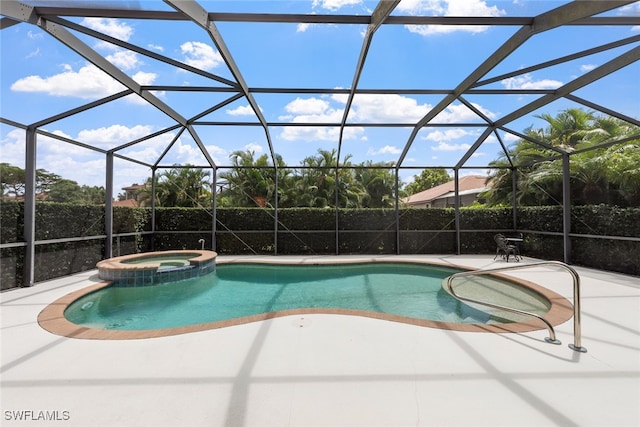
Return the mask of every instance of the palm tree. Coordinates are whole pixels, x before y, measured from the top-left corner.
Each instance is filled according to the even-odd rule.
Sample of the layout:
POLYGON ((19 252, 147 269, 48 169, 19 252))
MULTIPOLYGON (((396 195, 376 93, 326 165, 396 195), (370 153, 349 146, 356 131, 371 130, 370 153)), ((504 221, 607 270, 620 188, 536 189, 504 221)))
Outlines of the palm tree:
POLYGON ((584 140, 586 135, 593 131, 594 113, 574 108, 565 110, 554 117, 548 114, 543 114, 535 116, 544 120, 548 123, 548 126, 542 134, 543 140, 566 150, 571 150, 579 143, 584 140))
MULTIPOLYGON (((640 191, 640 177, 638 171, 638 140, 621 147, 609 143, 616 140, 640 135, 638 128, 620 120, 608 117, 597 117, 592 113, 577 109, 569 109, 562 112, 556 117, 545 114, 536 117, 544 119, 549 125, 544 129, 526 129, 525 134, 533 140, 537 140, 549 145, 559 147, 570 153, 570 181, 574 204, 593 204, 619 202, 632 205, 637 202, 637 195, 640 191), (609 147, 597 148, 605 142, 609 147)), ((521 205, 556 204, 561 200, 562 182, 563 178, 561 161, 553 161, 535 162, 556 154, 553 151, 525 140, 520 140, 508 152, 514 164, 523 166, 519 168, 518 192, 517 199, 521 205)), ((510 204, 511 196, 510 169, 496 169, 489 179, 493 185, 491 192, 487 196, 487 203, 491 205, 503 203, 510 204)), ((505 167, 511 166, 504 154, 490 165, 505 167)))
POLYGON ((234 168, 228 172, 221 173, 220 177, 227 180, 229 184, 229 189, 224 192, 221 196, 231 198, 231 204, 235 206, 254 207, 264 207, 269 203, 273 204, 275 200, 275 182, 273 170, 276 169, 269 163, 267 154, 262 155, 255 160, 255 152, 249 150, 243 151, 239 150, 234 152, 230 155, 234 168))
POLYGON ((385 208, 392 208, 395 204, 395 186, 396 184, 395 175, 389 171, 394 166, 394 162, 384 163, 374 163, 370 160, 359 165, 363 168, 357 170, 355 179, 360 182, 365 192, 365 196, 362 201, 362 207, 385 208), (381 166, 390 168, 388 169, 380 169, 381 166))
MULTIPOLYGON (((512 182, 514 169, 512 165, 525 165, 518 168, 516 202, 520 205, 529 205, 554 204, 553 200, 559 200, 561 196, 561 188, 557 187, 556 182, 559 176, 562 183, 561 167, 558 171, 556 162, 540 162, 545 158, 549 157, 553 152, 527 140, 521 140, 511 147, 507 155, 503 153, 494 161, 490 162, 489 166, 494 166, 493 174, 487 178, 487 182, 491 184, 491 189, 484 194, 488 205, 511 205, 513 200, 513 187, 512 182)), ((532 138, 537 136, 537 132, 530 128, 525 130, 525 134, 532 138)))
POLYGON ((320 148, 317 155, 306 157, 302 162, 303 168, 295 184, 299 197, 298 206, 318 207, 322 208, 336 205, 335 203, 337 152, 335 149, 331 151, 321 150, 320 148))
POLYGON ((615 146, 608 149, 606 154, 607 162, 609 166, 606 171, 609 181, 617 184, 617 190, 621 197, 627 202, 629 206, 640 206, 640 139, 620 146, 615 146))
MULTIPOLYGON (((156 176, 155 181, 155 197, 156 205, 161 206, 194 207, 210 206, 211 202, 211 194, 210 171, 191 167, 191 164, 184 167, 175 167, 156 176)), ((143 207, 151 205, 152 180, 148 177, 140 196, 140 203, 143 207)))

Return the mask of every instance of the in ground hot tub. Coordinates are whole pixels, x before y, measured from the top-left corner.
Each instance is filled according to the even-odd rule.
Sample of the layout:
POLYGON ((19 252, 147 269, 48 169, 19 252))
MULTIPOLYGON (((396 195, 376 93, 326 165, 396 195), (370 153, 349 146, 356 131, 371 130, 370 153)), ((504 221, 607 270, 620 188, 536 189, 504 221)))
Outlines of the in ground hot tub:
POLYGON ((204 250, 179 250, 175 251, 162 251, 128 255, 106 259, 97 263, 100 279, 112 281, 114 286, 134 287, 141 286, 147 286, 201 276, 215 271, 215 264, 216 252, 204 250))

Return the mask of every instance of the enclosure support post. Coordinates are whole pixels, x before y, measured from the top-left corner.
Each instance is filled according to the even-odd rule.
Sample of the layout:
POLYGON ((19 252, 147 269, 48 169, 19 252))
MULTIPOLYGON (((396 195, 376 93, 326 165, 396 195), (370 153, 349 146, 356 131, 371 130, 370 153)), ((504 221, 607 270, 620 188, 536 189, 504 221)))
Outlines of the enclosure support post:
POLYGON ((339 189, 339 181, 338 164, 336 164, 335 175, 335 186, 334 190, 335 198, 334 197, 335 205, 335 254, 338 255, 340 254, 339 247, 339 193, 338 195, 339 189))
POLYGON ((399 255, 401 254, 400 245, 400 230, 399 207, 399 176, 398 167, 395 170, 395 207, 396 229, 396 254, 399 255))
POLYGON ((211 247, 213 251, 216 251, 217 246, 216 243, 217 219, 217 168, 214 167, 212 170, 212 213, 212 233, 211 238, 212 240, 211 247))
POLYGON ((114 156, 113 152, 107 152, 106 157, 106 172, 105 195, 105 232, 106 236, 104 258, 107 259, 113 257, 112 243, 113 245, 113 196, 114 156))
POLYGON ((517 231, 517 179, 518 173, 515 167, 511 169, 512 173, 512 213, 513 229, 517 231))
POLYGON ((460 217, 460 208, 459 185, 459 169, 455 167, 454 172, 454 198, 455 220, 456 244, 456 254, 459 255, 461 254, 461 248, 460 217))
MULTIPOLYGON (((278 213, 278 188, 279 184, 278 177, 278 169, 277 166, 274 170, 275 180, 274 178, 275 183, 274 202, 274 255, 278 255, 278 230, 279 226, 278 213)), ((275 164, 275 158, 274 161, 275 164)))
POLYGON ((154 167, 152 168, 151 183, 151 232, 152 230, 151 239, 151 250, 154 251, 155 249, 155 244, 156 222, 156 168, 154 167))
POLYGON ((35 206, 36 202, 35 198, 36 182, 36 129, 29 126, 26 130, 25 174, 24 211, 24 229, 23 236, 26 243, 23 282, 23 286, 32 286, 34 283, 35 261, 35 206))
POLYGON ((563 237, 564 259, 564 263, 569 264, 571 263, 571 242, 569 234, 571 230, 571 210, 570 187, 570 158, 568 153, 564 153, 562 156, 563 176, 563 184, 562 188, 563 192, 563 237))

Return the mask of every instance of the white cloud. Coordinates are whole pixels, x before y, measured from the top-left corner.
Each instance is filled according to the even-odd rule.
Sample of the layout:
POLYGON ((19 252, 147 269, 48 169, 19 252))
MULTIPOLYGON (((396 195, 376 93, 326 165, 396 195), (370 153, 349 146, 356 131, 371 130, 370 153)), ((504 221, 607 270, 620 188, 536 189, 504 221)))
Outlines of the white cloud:
POLYGON ((640 2, 636 2, 622 7, 618 10, 618 15, 623 15, 640 16, 640 2))
MULTIPOLYGON (((285 127, 280 136, 282 139, 289 141, 321 141, 336 142, 339 138, 339 127, 313 127, 302 126, 298 127, 285 127)), ((349 127, 344 129, 343 139, 347 140, 356 138, 365 130, 362 128, 349 127)))
POLYGON ((128 41, 133 33, 133 28, 125 23, 113 18, 84 18, 81 22, 81 24, 89 28, 108 35, 123 41, 128 41))
POLYGON ((55 153, 48 153, 39 157, 38 167, 44 164, 43 168, 60 176, 63 178, 72 180, 76 182, 80 185, 101 186, 105 186, 106 167, 105 169, 106 161, 104 156, 94 159, 84 159, 81 161, 74 155, 55 153))
POLYGON ((373 155, 386 154, 391 154, 396 155, 401 153, 403 151, 399 148, 394 146, 386 145, 384 146, 378 150, 371 148, 367 151, 367 154, 373 156, 373 155))
MULTIPOLYGON (((349 122, 408 123, 416 123, 426 115, 433 107, 429 104, 420 104, 416 99, 395 94, 362 94, 354 97, 349 116, 349 122)), ((348 96, 344 94, 334 94, 329 99, 313 98, 297 98, 285 106, 285 110, 290 114, 279 116, 280 120, 298 123, 340 123, 343 115, 348 96)), ((307 140, 312 139, 336 141, 339 134, 339 126, 331 129, 308 127, 286 127, 280 136, 288 140, 307 140)), ((478 120, 478 116, 471 110, 463 104, 455 104, 448 107, 435 117, 434 122, 443 123, 478 120)), ((344 131, 344 139, 363 137, 364 129, 359 127, 346 127, 344 131)), ((495 118, 495 114, 477 104, 472 104, 490 118, 495 118)))
MULTIPOLYGON (((105 186, 106 162, 103 154, 42 135, 37 135, 38 149, 37 167, 59 175, 64 178, 76 181, 80 185, 105 186)), ((76 138, 59 130, 49 130, 50 133, 105 149, 138 139, 154 131, 151 125, 142 125, 128 127, 121 124, 93 129, 86 129, 79 132, 76 138)), ((172 133, 165 133, 126 149, 122 154, 149 163, 157 161, 162 151, 176 135, 172 133)), ((115 195, 125 186, 144 182, 150 175, 149 168, 142 166, 140 167, 116 158, 114 181, 115 195)), ((6 134, 1 142, 2 161, 24 167, 25 133, 22 129, 15 129, 6 134)), ((169 165, 176 163, 206 165, 206 160, 195 144, 186 143, 180 138, 170 150, 162 164, 169 165)), ((216 163, 221 164, 227 157, 227 151, 217 146, 210 144, 206 147, 216 163)))
POLYGON ((228 152, 224 148, 214 145, 206 145, 205 147, 208 152, 216 164, 222 164, 228 160, 228 152))
POLYGON ((25 144, 26 132, 21 129, 13 129, 7 133, 3 139, 0 142, 2 157, 2 162, 22 167, 24 168, 26 142, 25 144))
POLYGON ((92 129, 87 129, 83 130, 78 133, 77 140, 100 148, 110 149, 114 147, 143 137, 153 132, 153 127, 149 125, 137 125, 132 127, 128 127, 123 125, 111 125, 111 126, 92 129))
POLYGON ((140 64, 138 56, 135 52, 129 51, 119 50, 105 57, 108 60, 117 67, 124 70, 128 70, 137 68, 140 64))
POLYGON ((517 136, 511 133, 504 133, 502 136, 503 141, 508 142, 514 142, 519 140, 520 138, 517 136))
MULTIPOLYGON (((467 122, 471 122, 478 121, 479 117, 476 113, 463 104, 451 104, 437 115, 433 120, 433 123, 444 123, 467 122)), ((473 106, 487 117, 491 119, 495 118, 495 114, 476 103, 472 103, 473 106)))
POLYGON ((26 60, 27 59, 40 56, 40 50, 41 49, 37 48, 35 50, 25 56, 26 60))
POLYGON ((491 133, 483 142, 483 144, 497 144, 498 142, 498 141, 494 133, 491 133))
POLYGON ((441 141, 440 141, 437 146, 433 146, 430 148, 434 151, 465 151, 472 147, 470 146, 472 145, 464 143, 462 144, 449 144, 445 142, 441 141))
MULTIPOLYGON (((87 64, 75 72, 70 65, 64 64, 62 73, 47 77, 32 75, 18 80, 11 85, 11 90, 22 92, 44 93, 54 96, 66 96, 84 99, 95 99, 107 96, 123 90, 124 86, 101 70, 91 64, 87 64)), ((152 84, 158 76, 154 73, 138 72, 131 77, 140 84, 145 85, 152 84)))
MULTIPOLYGON (((183 134, 173 145, 159 164, 166 166, 170 166, 174 164, 188 165, 207 166, 208 164, 205 156, 190 136, 183 134)), ((211 144, 204 147, 211 157, 215 164, 221 164, 223 160, 227 158, 227 151, 216 145, 211 144)), ((175 133, 166 133, 152 140, 160 142, 152 144, 164 149, 168 144, 175 137, 175 133)), ((152 163, 158 160, 160 154, 156 154, 151 150, 144 150, 152 157, 145 161, 152 163)))
POLYGON ((290 113, 296 114, 317 115, 325 114, 329 109, 329 102, 316 98, 309 98, 305 99, 297 98, 291 102, 286 105, 285 110, 290 113))
POLYGON ((238 106, 237 108, 229 110, 226 110, 226 113, 233 116, 255 116, 254 110, 248 105, 244 105, 246 106, 238 106))
MULTIPOLYGON (((169 153, 170 157, 164 160, 162 164, 174 164, 176 163, 184 165, 188 164, 200 166, 207 166, 208 164, 206 158, 200 149, 196 146, 194 142, 188 143, 184 141, 181 137, 172 148, 169 153)), ((215 164, 222 164, 223 159, 227 159, 227 151, 222 148, 215 145, 206 145, 205 148, 212 158, 215 164)), ((187 140, 192 141, 189 137, 187 140)))
POLYGON ((256 143, 249 143, 244 146, 244 149, 255 153, 262 153, 264 150, 262 146, 256 143))
MULTIPOLYGON (((285 110, 291 114, 280 116, 279 120, 289 121, 295 123, 339 123, 342 119, 344 109, 332 107, 328 101, 316 98, 297 98, 285 106, 285 110)), ((293 126, 284 128, 280 135, 284 139, 290 141, 302 140, 305 141, 336 141, 339 139, 340 131, 339 127, 303 127, 293 126)), ((344 129, 343 139, 352 139, 356 138, 364 132, 363 128, 350 127, 344 129)))
POLYGON ((157 77, 157 74, 147 72, 139 71, 133 75, 132 78, 134 81, 141 85, 152 85, 157 77))
POLYGON ((96 67, 92 65, 86 65, 75 72, 70 65, 63 65, 64 72, 48 77, 42 77, 34 75, 23 78, 18 80, 11 85, 11 90, 23 92, 41 92, 55 96, 70 96, 85 99, 94 99, 103 97, 117 92, 123 90, 123 86, 118 82, 96 67))
POLYGON ((31 30, 30 29, 27 33, 28 38, 32 40, 36 40, 43 39, 43 35, 44 36, 42 32, 34 32, 31 30))
POLYGON ((450 141, 454 141, 466 137, 476 137, 478 133, 477 130, 469 130, 458 128, 442 130, 437 130, 429 132, 424 136, 420 138, 438 144, 430 148, 434 151, 463 151, 468 149, 472 146, 467 143, 452 144, 450 141))
POLYGON ((193 41, 195 42, 185 42, 180 46, 182 54, 184 55, 184 63, 203 70, 210 70, 221 64, 223 60, 221 55, 209 45, 201 42, 193 41))
MULTIPOLYGON (((38 135, 37 137, 39 152, 40 154, 44 153, 73 156, 83 157, 95 155, 95 152, 76 145, 64 142, 55 138, 52 138, 46 135, 38 135)), ((60 130, 53 130, 48 133, 68 139, 73 139, 73 137, 60 130)), ((40 157, 37 161, 41 161, 40 157)), ((42 129, 46 131, 48 129, 42 129)))
MULTIPOLYGON (((166 140, 169 139, 164 135, 160 136, 136 145, 128 149, 124 152, 122 154, 128 157, 136 159, 140 161, 152 164, 158 160, 161 154, 161 149, 167 146, 170 141, 166 140)), ((175 135, 171 135, 172 138, 175 135)))
POLYGON ((506 79, 501 81, 501 84, 508 89, 528 89, 532 90, 539 89, 554 89, 559 87, 564 84, 560 81, 548 79, 538 80, 534 81, 532 76, 528 73, 527 74, 506 79))
MULTIPOLYGON (((483 16, 496 17, 505 15, 506 12, 496 6, 488 6, 485 0, 402 0, 395 10, 411 15, 456 16, 483 16)), ((449 33, 457 31, 461 31, 473 33, 478 33, 486 31, 489 27, 485 26, 463 26, 427 25, 420 26, 416 25, 406 25, 405 27, 411 32, 425 36, 436 34, 449 33)))
POLYGON ((596 68, 597 66, 593 64, 584 64, 580 66, 580 70, 583 72, 588 72, 596 68))
POLYGON ((461 138, 465 136, 471 135, 474 133, 463 129, 457 128, 455 129, 448 129, 444 131, 438 130, 430 132, 425 136, 422 139, 439 142, 440 141, 449 141, 461 138))
MULTIPOLYGON (((386 94, 382 95, 372 94, 362 94, 354 96, 352 107, 348 118, 353 121, 368 122, 414 123, 418 121, 428 113, 432 106, 428 104, 419 104, 415 99, 395 94, 386 94)), ((333 95, 333 99, 346 105, 347 95, 333 95)))
POLYGON ((314 0, 312 4, 312 8, 320 7, 331 11, 335 11, 343 7, 357 5, 362 3, 362 0, 314 0))
POLYGON ((175 157, 178 161, 173 161, 170 163, 175 163, 197 165, 206 165, 207 163, 203 153, 195 144, 190 144, 186 143, 180 138, 173 146, 170 151, 175 157))
POLYGON ((164 51, 164 47, 160 45, 152 44, 148 44, 147 46, 149 49, 157 51, 162 52, 164 51))
POLYGON ((327 122, 338 123, 342 120, 343 109, 335 108, 331 107, 329 103, 319 99, 313 98, 302 100, 298 98, 285 106, 285 110, 292 114, 279 117, 282 120, 289 120, 295 123, 303 123, 307 122, 314 123, 323 123, 327 122))

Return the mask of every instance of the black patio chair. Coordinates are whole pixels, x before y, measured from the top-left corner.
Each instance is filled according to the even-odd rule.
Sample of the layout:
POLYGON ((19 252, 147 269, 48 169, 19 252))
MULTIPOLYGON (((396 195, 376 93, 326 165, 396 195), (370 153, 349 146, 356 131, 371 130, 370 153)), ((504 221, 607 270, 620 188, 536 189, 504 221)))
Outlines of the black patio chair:
POLYGON ((503 234, 495 234, 494 239, 497 245, 496 254, 494 260, 500 255, 508 262, 510 255, 514 255, 513 256, 516 262, 519 262, 521 258, 518 247, 508 242, 503 234))

